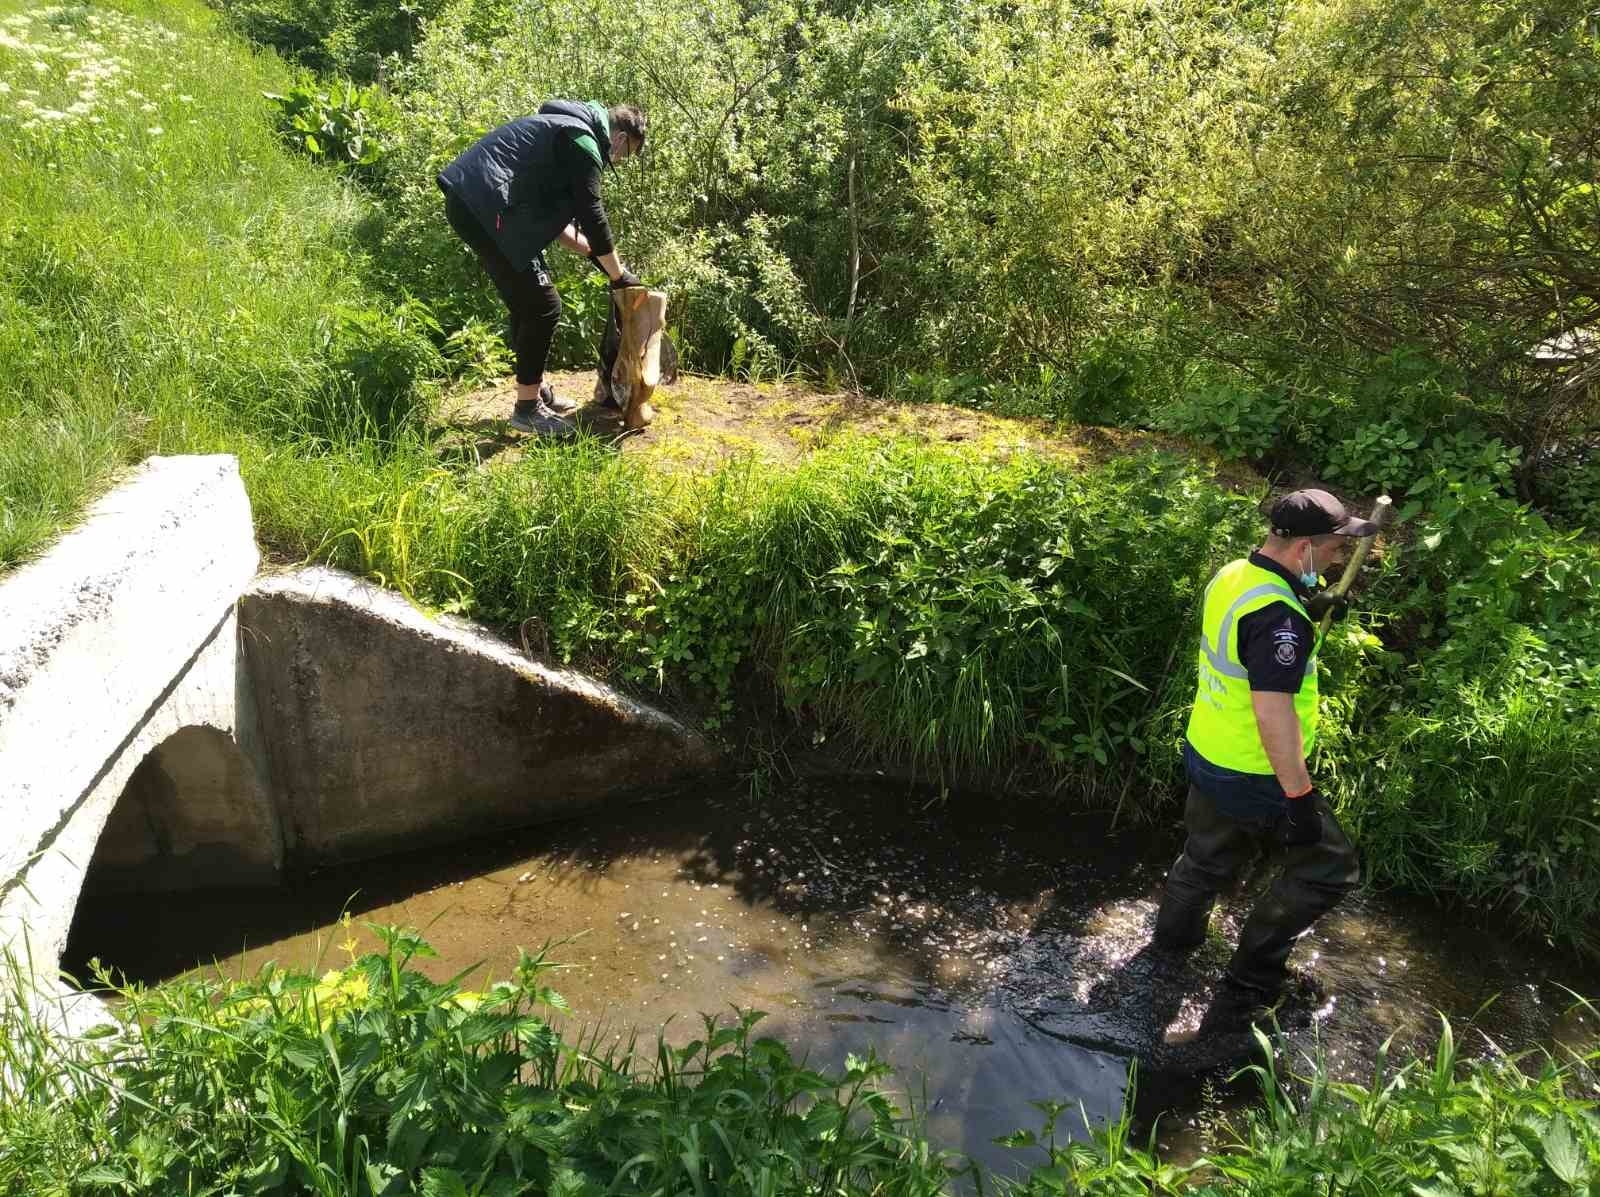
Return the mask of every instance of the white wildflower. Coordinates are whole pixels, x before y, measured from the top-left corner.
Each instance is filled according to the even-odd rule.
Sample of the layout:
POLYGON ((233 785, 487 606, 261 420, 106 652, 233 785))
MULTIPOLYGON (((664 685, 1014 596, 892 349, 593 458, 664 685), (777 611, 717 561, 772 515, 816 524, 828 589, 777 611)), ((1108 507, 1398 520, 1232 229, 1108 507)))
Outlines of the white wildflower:
POLYGON ((141 107, 141 111, 148 113, 152 113, 157 110, 157 106, 153 103, 146 102, 141 107))
POLYGON ((178 96, 179 101, 186 104, 194 102, 194 97, 190 95, 180 93, 178 96))
POLYGON ((147 129, 147 133, 152 136, 159 136, 165 132, 161 126, 152 126, 147 129))
POLYGON ((3 80, 0 80, 0 95, 11 93, 11 87, 9 83, 3 80))

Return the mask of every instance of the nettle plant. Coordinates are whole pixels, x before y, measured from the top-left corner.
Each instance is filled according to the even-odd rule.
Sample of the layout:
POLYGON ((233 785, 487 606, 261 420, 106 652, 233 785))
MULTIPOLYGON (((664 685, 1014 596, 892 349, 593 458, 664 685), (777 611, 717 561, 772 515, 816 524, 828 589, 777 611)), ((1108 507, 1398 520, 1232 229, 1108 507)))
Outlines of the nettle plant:
POLYGON ((1283 388, 1254 388, 1220 381, 1191 390, 1160 416, 1159 425, 1166 430, 1217 448, 1227 456, 1253 460, 1263 457, 1277 445, 1291 401, 1283 388))
POLYGON ((288 144, 320 160, 350 168, 374 168, 385 155, 387 146, 379 133, 381 107, 385 101, 377 87, 360 87, 347 79, 324 90, 307 83, 298 83, 286 93, 263 92, 264 97, 277 107, 279 133, 288 144))

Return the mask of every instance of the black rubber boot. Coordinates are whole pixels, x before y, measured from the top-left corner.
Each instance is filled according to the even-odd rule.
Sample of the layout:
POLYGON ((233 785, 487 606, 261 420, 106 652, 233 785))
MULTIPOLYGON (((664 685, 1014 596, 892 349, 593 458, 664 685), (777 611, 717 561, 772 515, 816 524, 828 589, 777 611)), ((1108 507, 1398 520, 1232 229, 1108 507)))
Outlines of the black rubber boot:
POLYGON ((1240 934, 1236 950, 1226 970, 1228 979, 1236 985, 1254 992, 1269 1002, 1277 997, 1286 978, 1286 962, 1296 939, 1313 922, 1317 912, 1290 910, 1275 892, 1270 891, 1257 902, 1240 934))
POLYGON ((1198 903, 1181 898, 1169 888, 1164 896, 1157 915, 1152 946, 1160 950, 1173 953, 1187 953, 1198 947, 1204 940, 1215 898, 1198 903))

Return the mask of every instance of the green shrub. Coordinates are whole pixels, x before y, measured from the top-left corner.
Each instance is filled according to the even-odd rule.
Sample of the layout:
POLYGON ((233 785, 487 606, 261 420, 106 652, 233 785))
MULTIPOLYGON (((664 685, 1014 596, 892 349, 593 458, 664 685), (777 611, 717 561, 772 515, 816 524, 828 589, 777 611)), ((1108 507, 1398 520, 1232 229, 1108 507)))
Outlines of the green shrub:
POLYGON ((1258 460, 1280 446, 1285 434, 1285 418, 1291 406, 1287 394, 1280 389, 1265 389, 1225 382, 1212 382, 1189 391, 1159 415, 1158 422, 1164 429, 1214 447, 1229 456, 1249 460, 1258 460))
POLYGON ((1409 480, 1417 476, 1416 464, 1423 441, 1420 435, 1411 431, 1401 419, 1360 426, 1347 438, 1332 446, 1327 453, 1327 474, 1330 479, 1354 487, 1384 491, 1403 491, 1409 480))
POLYGON ((1586 447, 1570 453, 1559 455, 1540 471, 1536 484, 1541 499, 1551 512, 1570 526, 1586 528, 1590 533, 1600 530, 1600 449, 1586 447))
MULTIPOLYGON (((1129 1118, 1094 1132, 1091 1142, 1056 1142, 1055 1121, 1064 1106, 1048 1102, 1042 1145, 1050 1158, 1024 1181, 1001 1190, 1027 1197, 1144 1197, 1150 1193, 1282 1197, 1331 1192, 1360 1197, 1386 1197, 1398 1193, 1458 1196, 1476 1192, 1557 1196, 1588 1191, 1600 1176, 1600 1126, 1593 1101, 1585 1096, 1585 1075, 1596 1058, 1557 1061, 1548 1055, 1461 1061, 1450 1023, 1444 1020, 1433 1060, 1417 1058, 1392 1066, 1384 1049, 1368 1084, 1335 1081, 1320 1050, 1298 1073, 1280 1073, 1268 1036, 1256 1031, 1263 1062, 1247 1069, 1259 1083, 1261 1103, 1225 1117, 1217 1133, 1223 1143, 1186 1167, 1174 1167, 1129 1141, 1129 1118)), ((1015 1144, 1033 1146, 1041 1138, 1030 1132, 1011 1137, 1015 1144)))
POLYGON ((298 82, 285 93, 266 92, 264 97, 277 107, 277 130, 288 145, 313 157, 353 170, 370 172, 380 164, 385 152, 383 122, 393 119, 382 93, 374 87, 359 87, 346 79, 321 90, 313 82, 298 82))
POLYGON ((1361 425, 1348 437, 1333 444, 1325 455, 1325 471, 1329 479, 1366 492, 1384 492, 1412 497, 1414 504, 1406 511, 1414 515, 1431 496, 1440 496, 1452 481, 1489 485, 1506 494, 1514 493, 1515 475, 1521 459, 1520 449, 1506 446, 1498 437, 1491 437, 1480 426, 1468 425, 1429 436, 1414 416, 1361 425))
POLYGON ((426 22, 436 16, 445 5, 437 0, 221 0, 216 4, 230 25, 247 38, 275 49, 290 61, 321 74, 342 74, 366 83, 377 79, 388 64, 409 55, 426 22))
POLYGON ((602 1046, 596 1035, 567 1040, 547 1020, 566 1005, 547 983, 553 966, 544 952, 522 955, 513 977, 467 992, 464 974, 437 984, 414 967, 433 949, 413 930, 369 925, 383 949, 358 957, 323 976, 266 966, 252 981, 188 980, 116 989, 109 1023, 78 1040, 53 1030, 12 963, 0 1021, 0 1187, 9 1192, 155 1195, 176 1193, 331 1194, 364 1197, 552 1192, 578 1195, 713 1192, 732 1195, 783 1192, 932 1196, 941 1192, 947 1168, 883 1090, 887 1068, 869 1055, 831 1076, 797 1063, 780 1042, 752 1034, 762 1015, 737 1011, 730 1023, 706 1016, 703 1037, 679 1049, 660 1042, 643 1054, 631 1040, 602 1046))

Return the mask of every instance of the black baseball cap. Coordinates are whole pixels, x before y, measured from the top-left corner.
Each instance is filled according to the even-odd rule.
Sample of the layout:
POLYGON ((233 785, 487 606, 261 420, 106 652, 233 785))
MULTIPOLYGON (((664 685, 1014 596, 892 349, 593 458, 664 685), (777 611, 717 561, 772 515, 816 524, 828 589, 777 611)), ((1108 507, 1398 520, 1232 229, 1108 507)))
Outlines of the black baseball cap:
POLYGON ((1273 533, 1283 537, 1335 535, 1359 538, 1378 534, 1379 527, 1375 522, 1350 516, 1344 506, 1334 495, 1319 489, 1304 489, 1284 495, 1273 503, 1268 513, 1273 533))

